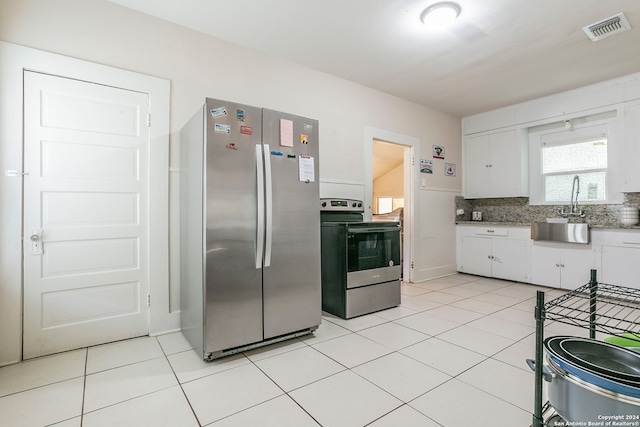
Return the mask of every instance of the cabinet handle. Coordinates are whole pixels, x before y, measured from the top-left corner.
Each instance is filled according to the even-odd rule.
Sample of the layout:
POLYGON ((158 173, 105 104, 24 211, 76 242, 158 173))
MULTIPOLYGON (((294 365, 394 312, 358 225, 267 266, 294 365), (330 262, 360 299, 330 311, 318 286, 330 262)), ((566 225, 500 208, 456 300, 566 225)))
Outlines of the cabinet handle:
POLYGON ((493 233, 496 231, 492 229, 487 229, 486 232, 489 233, 493 233))
POLYGON ((560 264, 560 267, 564 268, 566 266, 564 264, 560 264))
POLYGON ((640 242, 633 242, 623 241, 622 244, 635 245, 640 245, 640 242))
POLYGON ((559 263, 554 264, 557 266, 555 267, 560 267, 559 263))

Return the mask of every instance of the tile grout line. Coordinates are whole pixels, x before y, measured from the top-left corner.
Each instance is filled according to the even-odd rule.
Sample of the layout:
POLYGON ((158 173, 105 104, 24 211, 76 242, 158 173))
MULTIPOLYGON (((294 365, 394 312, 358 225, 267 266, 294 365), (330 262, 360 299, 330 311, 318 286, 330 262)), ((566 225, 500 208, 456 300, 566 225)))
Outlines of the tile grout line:
MULTIPOLYGON (((322 427, 322 424, 310 413, 295 400, 290 394, 290 393, 285 390, 270 376, 262 369, 257 365, 255 361, 252 360, 243 352, 249 361, 261 372, 280 389, 285 394, 282 394, 292 401, 310 417, 318 424, 318 426, 322 427)), ((281 396, 276 396, 276 397, 252 406, 251 408, 262 404, 277 398, 281 396)), ((309 384, 311 384, 321 380, 316 380, 309 384)), ((299 387, 290 391, 294 391, 302 387, 299 387)), ((338 373, 329 376, 329 377, 335 375, 338 373)), ((278 355, 274 355, 273 358, 278 355)), ((349 369, 346 366, 345 369, 349 369)), ((264 358, 260 360, 265 360, 264 358)), ((250 409, 247 408, 243 410, 250 409)), ((312 348, 314 347, 308 346, 312 348)), ((313 349, 316 351, 318 350, 313 349)), ((294 351, 296 350, 291 350, 294 351)), ((343 372, 345 371, 340 371, 343 372)))
MULTIPOLYGON (((156 339, 168 364, 185 399, 199 427, 204 427, 197 415, 190 400, 189 399, 177 374, 173 366, 168 358, 168 355, 156 335, 156 339)), ((188 351, 192 351, 195 349, 191 349, 188 351)), ((178 353, 173 353, 176 354, 178 353)))
POLYGON ((87 374, 88 358, 89 354, 89 350, 88 346, 85 350, 85 359, 83 377, 83 388, 81 408, 80 419, 80 427, 82 427, 84 420, 84 411, 86 392, 87 374))
MULTIPOLYGON (((531 334, 528 334, 516 340, 502 335, 493 334, 508 339, 513 342, 501 349, 493 352, 491 355, 487 355, 479 353, 484 359, 468 367, 452 376, 445 372, 410 356, 404 355, 401 351, 406 348, 435 338, 440 339, 439 337, 447 331, 445 331, 435 335, 427 334, 421 331, 396 322, 403 318, 428 313, 435 308, 431 308, 425 310, 415 311, 415 313, 407 314, 403 310, 394 314, 403 316, 393 319, 388 319, 377 315, 375 321, 379 321, 382 323, 374 324, 370 324, 365 327, 359 328, 362 324, 367 324, 367 322, 350 324, 350 327, 354 327, 358 330, 353 330, 346 327, 339 323, 334 323, 331 319, 323 318, 323 320, 345 330, 344 336, 355 335, 387 348, 389 352, 376 357, 370 361, 364 362, 352 367, 348 367, 315 348, 313 345, 339 338, 344 335, 332 337, 313 344, 305 340, 298 338, 297 340, 306 346, 300 348, 306 348, 310 347, 319 353, 343 367, 343 370, 313 381, 313 382, 296 388, 287 392, 270 376, 258 366, 259 362, 265 359, 254 360, 247 356, 246 351, 242 353, 244 358, 248 359, 256 368, 279 388, 282 392, 281 396, 285 396, 294 401, 297 406, 304 411, 304 413, 314 420, 316 424, 321 425, 318 420, 314 417, 292 397, 292 393, 301 388, 346 371, 351 371, 359 377, 388 394, 394 397, 396 396, 353 370, 362 364, 367 363, 395 354, 403 355, 429 367, 445 374, 449 377, 447 380, 405 403, 402 399, 396 397, 402 404, 391 411, 382 415, 375 420, 368 422, 368 425, 377 421, 404 406, 417 410, 410 405, 411 402, 450 382, 454 378, 473 388, 489 395, 497 399, 507 403, 516 408, 523 409, 518 405, 493 394, 475 385, 462 381, 459 377, 465 373, 490 359, 495 362, 503 363, 515 367, 512 363, 503 361, 496 358, 497 355, 521 342, 524 343, 531 334), (394 324, 412 330, 419 332, 425 335, 424 339, 417 342, 398 349, 394 347, 389 347, 382 343, 362 335, 362 333, 373 328, 390 324, 394 324)), ((473 296, 468 296, 454 302, 443 304, 439 307, 448 307, 471 312, 481 316, 477 319, 474 319, 458 325, 452 329, 462 326, 467 325, 475 321, 495 317, 493 318, 500 319, 495 313, 507 312, 507 310, 519 310, 525 312, 530 312, 530 310, 526 310, 526 302, 531 300, 533 297, 527 297, 525 294, 517 295, 519 290, 514 287, 511 291, 504 294, 495 294, 501 296, 522 300, 503 307, 496 311, 491 313, 479 313, 469 309, 452 305, 457 302, 462 301, 473 301, 478 295, 493 294, 495 290, 489 290, 473 296)), ((175 368, 168 359, 169 355, 162 346, 156 336, 155 338, 162 350, 162 354, 169 366, 181 390, 184 397, 191 410, 195 421, 198 426, 202 427, 203 425, 198 418, 191 401, 189 399, 182 384, 179 379, 175 368)), ((80 419, 80 426, 84 425, 84 420, 87 391, 88 377, 88 369, 89 347, 85 347, 85 354, 83 380, 83 384, 80 419)), ((273 400, 279 396, 277 396, 254 405, 250 407, 224 417, 223 419, 227 418, 273 400)), ((513 318, 520 320, 525 320, 518 313, 514 312, 505 317, 504 322, 511 322, 513 318)), ((472 281, 449 286, 443 290, 451 289, 474 282, 472 281)), ((511 352, 511 356, 505 355, 506 360, 516 361, 515 355, 519 352, 511 352)), ((513 285, 517 286, 522 284, 518 282, 514 282, 499 289, 506 289, 513 285)), ((432 292, 439 292, 446 293, 441 289, 428 291, 425 295, 432 292)), ((444 341, 454 346, 459 346, 453 342, 444 341)), ((282 353, 278 353, 268 357, 277 357, 282 353)), ((433 421, 426 413, 421 414, 433 421)), ((491 333, 489 331, 477 328, 481 331, 491 333)), ((161 390, 158 390, 153 392, 144 394, 146 395, 154 393, 161 390)), ((414 311, 414 308, 404 307, 410 310, 414 311)), ((446 317, 440 317, 444 320, 450 320, 446 317)), ((297 349, 292 349, 285 352, 295 351, 297 349)), ((473 350, 466 348, 464 349, 474 352, 473 350)), ((451 294, 459 297, 459 294, 451 294)), ((213 423, 220 421, 216 419, 213 423)), ((400 303, 399 307, 403 307, 400 303)), ((117 402, 119 404, 124 402, 117 402)), ((127 400, 133 400, 134 398, 127 400)))

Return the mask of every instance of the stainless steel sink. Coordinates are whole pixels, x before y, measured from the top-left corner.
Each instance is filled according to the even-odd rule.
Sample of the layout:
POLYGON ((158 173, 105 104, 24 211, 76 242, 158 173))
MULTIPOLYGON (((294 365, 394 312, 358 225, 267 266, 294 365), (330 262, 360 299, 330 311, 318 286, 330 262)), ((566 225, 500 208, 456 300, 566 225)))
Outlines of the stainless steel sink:
POLYGON ((544 241, 564 243, 590 244, 589 224, 563 223, 536 222, 531 224, 531 238, 535 241, 544 241))

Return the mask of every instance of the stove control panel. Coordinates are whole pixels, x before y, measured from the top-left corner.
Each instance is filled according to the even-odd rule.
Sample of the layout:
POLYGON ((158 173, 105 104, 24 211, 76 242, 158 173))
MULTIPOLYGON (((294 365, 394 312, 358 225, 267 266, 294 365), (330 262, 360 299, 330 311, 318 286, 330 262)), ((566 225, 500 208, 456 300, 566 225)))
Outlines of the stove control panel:
POLYGON ((361 200, 345 199, 324 198, 320 200, 320 211, 338 211, 363 212, 364 210, 363 203, 361 200))

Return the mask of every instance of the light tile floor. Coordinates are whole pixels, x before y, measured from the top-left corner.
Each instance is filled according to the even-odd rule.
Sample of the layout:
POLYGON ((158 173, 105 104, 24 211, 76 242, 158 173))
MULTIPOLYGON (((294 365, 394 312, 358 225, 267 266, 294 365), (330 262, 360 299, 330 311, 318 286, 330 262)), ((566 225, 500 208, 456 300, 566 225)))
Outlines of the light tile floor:
MULTIPOLYGON (((421 283, 402 285, 402 306, 347 321, 325 313, 320 327, 314 334, 210 362, 203 362, 179 332, 155 337, 145 337, 58 354, 0 368, 0 426, 40 426, 77 427, 112 426, 313 427, 388 427, 530 426, 532 418, 534 387, 533 376, 524 359, 534 357, 534 312, 536 286, 459 274, 421 283)), ((545 326, 553 334, 568 334, 566 326, 550 324, 545 326)), ((562 295, 563 291, 545 288, 547 300, 562 295)), ((569 331, 575 335, 586 335, 584 331, 569 331)))

